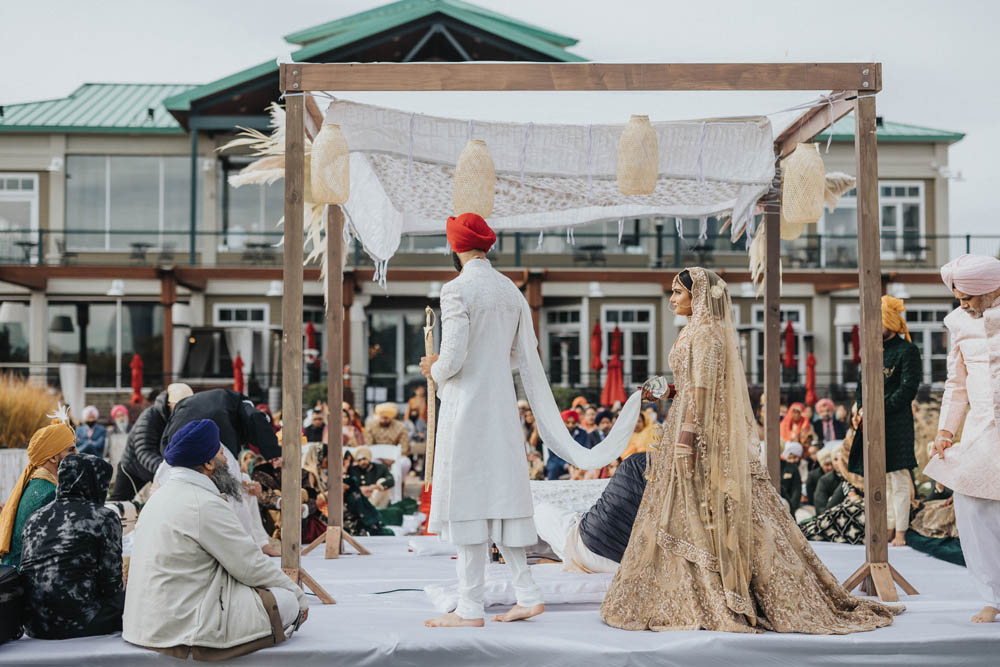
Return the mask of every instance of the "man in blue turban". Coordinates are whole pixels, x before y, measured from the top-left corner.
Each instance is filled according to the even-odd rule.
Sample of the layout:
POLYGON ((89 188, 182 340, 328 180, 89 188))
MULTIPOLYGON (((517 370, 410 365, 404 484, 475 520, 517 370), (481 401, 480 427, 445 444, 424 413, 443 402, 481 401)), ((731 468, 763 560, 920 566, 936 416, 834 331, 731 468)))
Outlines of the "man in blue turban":
POLYGON ((309 614, 304 592, 283 573, 277 563, 263 554, 248 534, 223 496, 240 492, 240 482, 228 472, 217 425, 209 419, 190 421, 172 435, 164 450, 165 461, 173 467, 166 483, 150 498, 138 519, 126 593, 122 636, 128 642, 183 659, 191 652, 197 660, 225 660, 283 642, 309 614))

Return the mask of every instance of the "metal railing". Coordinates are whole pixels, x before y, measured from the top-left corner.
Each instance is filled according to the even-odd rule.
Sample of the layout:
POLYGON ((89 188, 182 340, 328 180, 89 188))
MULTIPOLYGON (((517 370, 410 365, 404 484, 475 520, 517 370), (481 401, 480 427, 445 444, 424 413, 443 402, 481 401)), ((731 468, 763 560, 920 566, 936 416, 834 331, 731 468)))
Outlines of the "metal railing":
MULTIPOLYGON (((673 226, 662 225, 650 231, 624 232, 619 243, 618 234, 576 231, 572 242, 565 235, 518 232, 500 232, 492 255, 495 265, 505 268, 677 268, 692 264, 709 264, 725 268, 746 267, 746 239, 732 243, 727 234, 680 235, 673 226)), ((108 230, 86 229, 51 231, 47 230, 11 229, 0 231, 0 265, 82 265, 93 266, 170 265, 183 266, 191 264, 188 248, 189 231, 167 231, 144 229, 108 230)), ((964 252, 996 256, 1000 253, 1000 235, 919 235, 881 234, 882 262, 890 268, 932 268, 964 252)), ((226 231, 196 231, 195 266, 281 266, 281 231, 254 232, 236 228, 226 231)), ((857 269, 857 235, 807 234, 792 242, 781 242, 781 252, 785 268, 826 269, 857 269)), ((405 236, 391 264, 395 267, 450 266, 445 235, 405 236)), ((349 268, 373 266, 357 238, 347 260, 349 268)))

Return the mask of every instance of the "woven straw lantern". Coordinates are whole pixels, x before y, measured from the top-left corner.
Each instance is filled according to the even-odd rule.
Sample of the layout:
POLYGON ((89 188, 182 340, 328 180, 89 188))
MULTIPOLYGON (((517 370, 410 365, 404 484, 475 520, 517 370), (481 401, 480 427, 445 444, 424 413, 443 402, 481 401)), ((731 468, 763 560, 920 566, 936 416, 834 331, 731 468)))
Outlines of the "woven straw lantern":
POLYGON ((825 198, 825 169, 817 144, 799 144, 794 152, 782 163, 782 192, 781 215, 783 224, 794 225, 816 223, 822 215, 825 198))
POLYGON ((619 192, 624 195, 635 195, 652 194, 655 190, 658 177, 659 157, 658 152, 658 139, 647 115, 632 115, 620 138, 617 159, 617 182, 619 192))
POLYGON ((347 142, 338 124, 324 124, 312 143, 311 158, 307 166, 311 168, 306 176, 307 194, 306 199, 318 204, 344 204, 348 200, 350 184, 349 171, 349 151, 347 142))
POLYGON ((495 188, 495 169, 493 160, 483 140, 471 139, 466 145, 459 157, 455 169, 453 202, 455 215, 471 212, 486 218, 492 214, 494 206, 495 188))

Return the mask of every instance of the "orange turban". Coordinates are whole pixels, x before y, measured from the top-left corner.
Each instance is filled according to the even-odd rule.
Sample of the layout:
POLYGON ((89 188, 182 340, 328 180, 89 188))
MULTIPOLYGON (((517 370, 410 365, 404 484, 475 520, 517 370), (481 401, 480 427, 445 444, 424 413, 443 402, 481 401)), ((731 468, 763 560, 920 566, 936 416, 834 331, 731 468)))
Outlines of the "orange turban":
POLYGON ((912 341, 905 319, 901 314, 905 312, 905 306, 903 300, 887 295, 883 295, 881 301, 882 320, 884 327, 895 333, 903 334, 907 341, 912 341))
POLYGON ((496 235, 481 216, 474 213, 464 213, 456 217, 449 217, 447 221, 446 233, 449 244, 454 252, 460 253, 475 249, 487 252, 491 249, 496 240, 496 235))

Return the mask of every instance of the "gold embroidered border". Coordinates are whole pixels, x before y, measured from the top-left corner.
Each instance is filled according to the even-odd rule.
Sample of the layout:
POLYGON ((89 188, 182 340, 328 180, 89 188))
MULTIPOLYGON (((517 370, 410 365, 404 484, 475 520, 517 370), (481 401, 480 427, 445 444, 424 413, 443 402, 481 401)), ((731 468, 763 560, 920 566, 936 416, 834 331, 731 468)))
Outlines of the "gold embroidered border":
POLYGON ((662 529, 658 531, 658 543, 664 548, 704 568, 714 572, 719 572, 718 560, 717 557, 706 551, 699 549, 693 545, 685 541, 681 540, 662 529))

